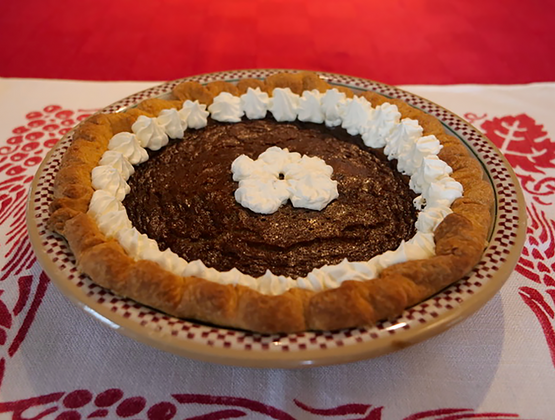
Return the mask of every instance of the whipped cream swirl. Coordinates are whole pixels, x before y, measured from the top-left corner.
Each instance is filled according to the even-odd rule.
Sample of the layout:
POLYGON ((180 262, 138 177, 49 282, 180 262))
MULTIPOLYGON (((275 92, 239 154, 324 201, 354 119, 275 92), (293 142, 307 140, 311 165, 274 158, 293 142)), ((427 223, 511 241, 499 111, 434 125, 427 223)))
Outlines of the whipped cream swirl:
POLYGON ((241 98, 234 96, 231 93, 223 92, 215 98, 213 102, 208 108, 208 110, 213 119, 222 122, 227 122, 232 123, 239 122, 244 114, 244 112, 241 106, 241 98))
POLYGON ((108 238, 114 238, 120 230, 131 228, 132 226, 125 209, 121 202, 108 191, 104 190, 96 190, 91 199, 88 212, 96 222, 101 232, 108 238))
POLYGON ((330 89, 322 96, 321 101, 321 109, 324 115, 325 123, 327 127, 333 127, 341 125, 343 120, 342 115, 343 117, 344 112, 347 102, 345 93, 340 92, 336 89, 330 89))
POLYGON ((133 165, 142 163, 148 160, 148 154, 134 134, 126 132, 121 132, 111 138, 108 145, 108 150, 119 152, 133 165))
POLYGON ((160 126, 168 137, 174 139, 178 139, 183 137, 187 125, 185 121, 182 121, 176 109, 172 108, 173 109, 165 109, 161 111, 159 115, 156 119, 156 123, 160 126))
POLYGON ((397 106, 389 103, 383 103, 375 108, 373 111, 372 118, 368 120, 366 125, 362 130, 362 138, 366 147, 376 148, 380 148, 385 146, 390 135, 399 122, 401 114, 398 110, 397 106))
POLYGON ((136 135, 136 137, 143 148, 148 148, 152 150, 158 150, 162 147, 168 144, 169 139, 163 128, 155 118, 151 118, 141 115, 132 126, 132 130, 136 135))
POLYGON ((348 101, 343 110, 341 126, 351 135, 357 135, 361 133, 371 118, 372 114, 371 104, 363 97, 355 97, 348 101))
POLYGON ((269 95, 265 92, 261 92, 260 88, 253 89, 249 87, 247 90, 247 92, 240 97, 241 102, 241 106, 245 114, 248 119, 261 119, 266 117, 270 101, 269 95))
POLYGON ((121 152, 113 150, 107 150, 103 155, 99 162, 99 166, 108 166, 112 167, 118 171, 121 175, 126 182, 135 171, 133 165, 129 161, 121 152))
POLYGON ((311 91, 304 91, 302 96, 299 100, 298 114, 298 118, 300 121, 316 123, 323 123, 325 117, 321 102, 322 94, 317 90, 313 90, 311 91))
POLYGON ((102 166, 98 166, 93 169, 91 174, 92 182, 92 187, 96 190, 103 190, 115 197, 119 201, 121 202, 129 192, 130 188, 120 172, 115 167, 104 165, 102 166))
POLYGON ((273 96, 270 100, 269 110, 277 121, 286 122, 295 121, 297 117, 299 106, 299 95, 295 94, 288 88, 275 88, 273 91, 273 96))
POLYGON ((186 100, 183 105, 181 110, 179 111, 179 115, 181 119, 185 124, 185 128, 198 129, 204 128, 207 124, 207 120, 209 113, 206 109, 206 105, 200 104, 197 100, 193 102, 189 100, 186 100))

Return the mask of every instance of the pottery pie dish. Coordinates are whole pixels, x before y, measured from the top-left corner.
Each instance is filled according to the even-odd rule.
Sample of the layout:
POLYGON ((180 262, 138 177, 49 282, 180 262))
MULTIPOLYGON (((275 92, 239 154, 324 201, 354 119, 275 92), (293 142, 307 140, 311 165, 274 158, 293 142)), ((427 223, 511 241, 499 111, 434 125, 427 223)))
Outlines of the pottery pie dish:
POLYGON ((491 230, 494 195, 480 164, 460 141, 448 133, 438 119, 402 101, 369 91, 355 92, 342 86, 332 86, 312 72, 276 73, 264 79, 242 79, 235 83, 216 81, 204 85, 188 81, 175 86, 170 99, 151 98, 121 112, 95 114, 77 127, 55 178, 48 227, 65 237, 77 261, 78 268, 98 285, 172 316, 261 333, 286 333, 362 327, 399 316, 404 311, 464 277, 480 260, 491 230))

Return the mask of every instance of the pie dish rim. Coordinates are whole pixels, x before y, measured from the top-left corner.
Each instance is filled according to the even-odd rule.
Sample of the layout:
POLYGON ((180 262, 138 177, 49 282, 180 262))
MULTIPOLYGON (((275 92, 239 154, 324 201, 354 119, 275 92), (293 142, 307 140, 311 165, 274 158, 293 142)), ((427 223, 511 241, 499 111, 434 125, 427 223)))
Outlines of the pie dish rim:
MULTIPOLYGON (((449 320, 445 320, 441 322, 438 322, 442 319, 438 319, 438 321, 434 323, 435 327, 430 329, 429 325, 425 325, 423 329, 421 329, 421 333, 422 333, 421 337, 423 337, 417 340, 419 341, 425 338, 430 335, 435 334, 447 327, 447 323, 448 324, 450 325, 453 321, 453 319, 449 320), (442 325, 445 324, 444 328, 442 325)), ((396 340, 385 340, 384 342, 385 344, 385 341, 391 341, 390 345, 391 344, 394 347, 402 347, 405 345, 403 344, 398 344, 404 341, 395 339, 396 340)), ((32 194, 37 188, 37 181, 41 172, 42 172, 43 168, 42 166, 41 166, 34 181, 33 185, 32 194)), ((403 342, 407 343, 411 343, 416 342, 413 338, 409 337, 413 334, 406 334, 407 338, 408 339, 403 342)), ((29 213, 28 214, 28 219, 29 223, 33 218, 32 217, 33 210, 30 205, 29 209, 30 209, 29 213)), ((31 235, 33 244, 35 248, 36 250, 37 248, 37 237, 33 238, 33 235, 31 235)), ((214 75, 223 75, 221 76, 232 72, 227 72, 223 73, 213 73, 207 76, 214 75)), ((48 262, 40 258, 39 258, 45 267, 49 265, 48 262)), ((383 349, 381 350, 376 350, 374 355, 377 355, 382 353, 385 352, 383 349)), ((333 352, 329 348, 327 351, 327 355, 331 357, 333 352)), ((469 307, 473 307, 476 306, 476 307, 472 309, 472 312, 482 305, 472 305, 469 307)), ((47 157, 44 162, 46 162, 54 152, 54 149, 47 157)), ((173 82, 168 82, 159 86, 167 86, 171 83, 175 83, 175 81, 173 82)), ((307 350, 303 353, 307 356, 309 355, 309 350, 307 350)), ((47 270, 51 276, 56 277, 58 277, 49 272, 51 270, 47 270)), ((79 302, 81 302, 80 305, 86 305, 80 300, 82 299, 78 299, 79 302)), ((202 349, 197 356, 198 359, 200 353, 203 353, 202 349)), ((288 360, 287 356, 286 358, 281 358, 281 360, 288 360)), ((309 359, 313 359, 315 357, 310 356, 309 359)), ((244 361, 242 361, 246 364, 250 364, 248 362, 244 361)), ((156 346, 157 344, 155 343, 149 343, 156 346)), ((507 278, 509 273, 510 275, 510 271, 509 269, 507 276, 507 278)), ((514 174, 512 174, 513 179, 514 181, 514 174)), ((340 352, 339 353, 343 354, 346 352, 340 352)), ((516 248, 518 248, 518 244, 516 244, 516 248)), ((451 318, 458 318, 456 317, 448 317, 451 318)), ((317 350, 316 354, 320 353, 317 350)), ((296 359, 296 356, 291 359, 296 359)), ((492 292, 492 296, 493 294, 496 290, 492 292)), ((519 192, 520 191, 517 191, 517 196, 519 192)), ((509 168, 505 168, 509 170, 511 169, 509 168)), ((522 225, 520 231, 522 231, 522 225)), ((414 95, 410 94, 410 95, 415 96, 417 95, 414 95)), ((485 303, 486 299, 482 304, 485 303)), ((333 359, 334 358, 330 358, 329 360, 333 359)), ((395 88, 393 88, 397 90, 399 89, 395 88)), ((112 105, 111 107, 112 107, 116 105, 112 105)), ((419 333, 417 335, 420 337, 419 333)), ((261 70, 257 70, 255 71, 259 71, 261 70)), ((431 101, 427 101, 425 102, 429 102, 431 101)), ((410 332, 414 332, 414 330, 410 332)), ((134 335, 136 334, 132 334, 130 335, 134 335)), ((336 362, 332 362, 330 363, 334 363, 336 362)), ((517 185, 518 187, 518 184, 514 184, 517 185)), ((182 80, 184 79, 179 79, 182 80)), ((56 148, 58 147, 57 145, 56 148)), ((505 163, 506 165, 506 160, 505 163)), ((137 338, 139 337, 134 337, 137 338)), ((159 346, 160 342, 158 345, 159 346)), ((388 347, 390 346, 385 346, 388 347)))

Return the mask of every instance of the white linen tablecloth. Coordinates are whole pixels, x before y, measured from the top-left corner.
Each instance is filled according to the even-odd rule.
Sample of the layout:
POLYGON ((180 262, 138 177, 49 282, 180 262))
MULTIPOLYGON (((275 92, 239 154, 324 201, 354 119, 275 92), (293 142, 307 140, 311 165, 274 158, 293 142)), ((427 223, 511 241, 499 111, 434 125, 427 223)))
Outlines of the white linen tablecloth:
POLYGON ((555 419, 555 159, 555 83, 512 86, 470 85, 444 86, 404 86, 408 90, 433 101, 466 118, 493 140, 512 164, 524 188, 528 205, 529 225, 527 240, 521 261, 501 291, 477 313, 445 333, 401 351, 378 358, 350 364, 294 370, 238 368, 188 360, 149 347, 109 330, 70 303, 47 279, 30 250, 23 215, 29 181, 49 148, 82 117, 123 97, 156 84, 152 82, 95 82, 0 79, 0 419, 42 419, 130 418, 137 419, 223 419, 243 417, 250 419, 438 419, 555 419))

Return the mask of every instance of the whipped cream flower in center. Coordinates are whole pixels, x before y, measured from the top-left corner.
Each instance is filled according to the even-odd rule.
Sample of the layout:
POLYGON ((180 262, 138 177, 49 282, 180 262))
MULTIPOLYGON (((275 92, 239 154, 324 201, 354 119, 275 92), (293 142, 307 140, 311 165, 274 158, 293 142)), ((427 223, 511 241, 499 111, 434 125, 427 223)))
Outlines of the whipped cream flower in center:
POLYGON ((254 161, 244 154, 236 158, 232 164, 233 180, 239 182, 239 186, 235 193, 236 200, 244 207, 261 214, 270 214, 276 211, 289 200, 294 207, 315 210, 322 210, 333 200, 338 197, 337 181, 330 179, 334 169, 318 157, 311 157, 274 146, 269 148, 254 161))

